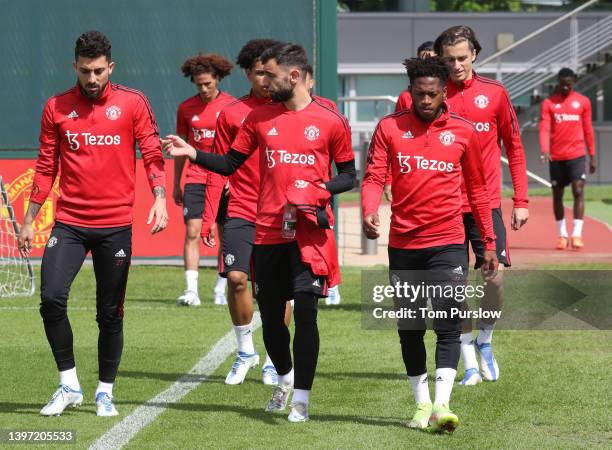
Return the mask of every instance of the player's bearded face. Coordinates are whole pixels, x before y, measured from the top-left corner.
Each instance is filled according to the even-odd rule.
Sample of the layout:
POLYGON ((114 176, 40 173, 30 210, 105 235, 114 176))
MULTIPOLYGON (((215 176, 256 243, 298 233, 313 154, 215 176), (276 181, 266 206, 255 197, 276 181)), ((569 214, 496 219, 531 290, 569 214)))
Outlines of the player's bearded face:
POLYGON ((438 78, 428 77, 421 77, 415 79, 413 84, 410 88, 415 111, 422 120, 429 122, 433 120, 439 116, 444 101, 446 97, 446 88, 438 78))
POLYGON ((442 56, 449 67, 451 79, 455 82, 461 82, 472 78, 473 68, 473 63, 476 58, 476 55, 475 51, 471 49, 469 43, 466 41, 461 41, 454 45, 450 46, 443 46, 443 54, 442 56))
POLYGON ((77 76, 77 80, 82 93, 87 97, 91 99, 95 99, 99 97, 104 90, 108 82, 114 67, 114 62, 109 62, 105 56, 90 58, 79 56, 77 60, 72 64, 77 76))
POLYGON ((291 71, 280 66, 273 59, 268 61, 264 64, 265 76, 265 85, 273 101, 278 102, 284 102, 290 100, 293 96, 293 92, 294 86, 291 81, 291 71))

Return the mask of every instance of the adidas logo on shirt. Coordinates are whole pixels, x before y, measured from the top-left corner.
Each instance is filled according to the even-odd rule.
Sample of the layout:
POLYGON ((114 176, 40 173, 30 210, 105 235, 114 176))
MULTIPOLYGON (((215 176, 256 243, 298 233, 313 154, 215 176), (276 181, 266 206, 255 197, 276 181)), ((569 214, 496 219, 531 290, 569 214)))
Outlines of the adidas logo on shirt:
POLYGON ((71 110, 73 111, 71 112, 67 115, 68 118, 75 119, 79 117, 76 111, 75 110, 71 110))
POLYGON ((268 131, 267 135, 270 136, 278 136, 278 133, 275 127, 274 127, 268 131))
POLYGON ((410 130, 403 134, 402 138, 405 139, 413 139, 414 137, 410 130))
POLYGON ((120 249, 115 255, 115 257, 120 258, 125 258, 127 256, 123 249, 120 249))
POLYGON ((192 122, 197 121, 199 121, 199 117, 196 115, 194 115, 191 120, 192 122))

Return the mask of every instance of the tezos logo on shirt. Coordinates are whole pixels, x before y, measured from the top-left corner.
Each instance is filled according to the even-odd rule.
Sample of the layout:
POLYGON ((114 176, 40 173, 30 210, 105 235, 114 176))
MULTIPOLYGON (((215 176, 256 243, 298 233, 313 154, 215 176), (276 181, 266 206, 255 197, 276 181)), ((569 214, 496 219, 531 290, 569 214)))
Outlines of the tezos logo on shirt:
POLYGON ((316 164, 315 163, 315 156, 311 154, 312 155, 307 155, 299 153, 292 153, 285 150, 276 150, 266 149, 265 151, 267 163, 267 167, 271 168, 275 167, 277 163, 277 159, 280 164, 312 165, 316 164))
POLYGON ((434 159, 430 159, 420 156, 402 155, 402 153, 398 153, 397 156, 401 174, 409 174, 412 170, 412 166, 409 161, 412 157, 417 170, 426 170, 444 172, 452 172, 454 168, 454 163, 446 163, 448 162, 434 159))
POLYGON ((482 94, 475 97, 474 102, 477 107, 481 109, 483 109, 487 107, 489 103, 489 98, 482 94))
POLYGON ((106 115, 109 120, 117 120, 121 115, 121 109, 118 107, 113 105, 113 106, 108 107, 106 110, 106 115))
POLYGON ((319 136, 320 132, 318 128, 316 126, 312 125, 305 128, 304 133, 305 137, 310 141, 312 141, 316 140, 319 136))
POLYGON ((443 145, 448 146, 452 145, 454 143, 455 139, 455 135, 450 131, 442 131, 440 134, 440 141, 443 145))
POLYGON ((94 146, 102 146, 121 145, 121 139, 120 135, 95 135, 91 133, 71 133, 70 130, 66 130, 65 134, 70 148, 71 150, 75 151, 79 149, 81 144, 78 138, 82 137, 85 145, 94 146))
POLYGON ((195 142, 199 142, 203 139, 213 139, 215 136, 215 130, 203 129, 192 128, 192 130, 195 142))

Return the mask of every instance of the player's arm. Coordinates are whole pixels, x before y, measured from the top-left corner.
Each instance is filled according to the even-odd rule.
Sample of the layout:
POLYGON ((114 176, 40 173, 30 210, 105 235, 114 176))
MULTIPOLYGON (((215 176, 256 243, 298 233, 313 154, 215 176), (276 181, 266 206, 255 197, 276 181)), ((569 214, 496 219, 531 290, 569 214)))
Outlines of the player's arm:
POLYGON ((163 155, 161 148, 158 129, 152 110, 148 101, 144 96, 138 96, 135 105, 133 119, 134 135, 138 144, 142 157, 145 170, 149 184, 155 199, 148 216, 147 224, 154 223, 150 233, 154 234, 165 229, 168 223, 168 216, 166 204, 166 184, 163 155))
POLYGON ((482 268, 484 274, 493 273, 497 270, 498 262, 496 254, 496 245, 489 199, 483 167, 480 143, 475 129, 471 134, 468 144, 462 157, 462 170, 470 206, 476 223, 485 246, 484 261, 482 268))
POLYGON ((363 220, 363 231, 368 239, 375 239, 379 237, 379 230, 380 222, 378 212, 381 197, 386 177, 389 167, 389 148, 380 123, 379 123, 373 135, 368 152, 368 156, 366 170, 363 178, 361 190, 361 201, 363 220))
POLYGON ((591 103, 588 99, 585 103, 582 114, 582 119, 584 134, 585 141, 587 146, 589 157, 589 173, 591 174, 595 173, 596 169, 595 152, 595 145, 594 132, 592 122, 592 110, 591 103))
POLYGON ((544 161, 551 161, 550 151, 551 131, 551 115, 550 102, 547 98, 542 104, 541 108, 539 124, 538 124, 541 159, 544 161))
MULTIPOLYGON (((173 196, 174 203, 178 205, 183 205, 183 192, 181 188, 181 180, 183 171, 186 161, 186 156, 174 158, 173 196)), ((183 105, 178 106, 176 116, 176 134, 186 141, 188 140, 189 126, 187 119, 187 114, 185 113, 183 105)))
POLYGON ((498 132, 502 137, 508 160, 510 173, 514 190, 513 202, 514 206, 511 216, 511 228, 518 231, 529 219, 528 202, 528 184, 526 163, 523 146, 521 141, 519 124, 513 106, 505 89, 503 89, 502 95, 500 101, 498 117, 498 132))
POLYGON ((54 119, 54 99, 50 99, 45 106, 42 114, 41 125, 41 130, 39 140, 40 144, 39 153, 36 163, 36 168, 28 207, 25 214, 23 224, 20 231, 18 239, 18 245, 22 256, 27 257, 31 250, 31 246, 34 236, 33 227, 33 223, 38 213, 45 201, 54 183, 58 173, 59 167, 59 157, 60 137, 54 119))
POLYGON ((340 122, 333 129, 330 141, 330 145, 331 155, 336 166, 337 174, 328 181, 324 183, 327 190, 333 195, 339 194, 350 190, 354 187, 356 178, 356 172, 353 152, 352 147, 350 126, 343 116, 340 122))

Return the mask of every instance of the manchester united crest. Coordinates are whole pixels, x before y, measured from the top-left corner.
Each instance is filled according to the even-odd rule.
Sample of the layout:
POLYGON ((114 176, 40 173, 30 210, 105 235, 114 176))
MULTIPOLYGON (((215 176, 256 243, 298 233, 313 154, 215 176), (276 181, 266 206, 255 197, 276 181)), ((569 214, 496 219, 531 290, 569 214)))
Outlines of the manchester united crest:
POLYGON ((474 102, 477 107, 481 109, 483 109, 487 107, 489 103, 489 98, 482 94, 475 97, 474 102))
POLYGON ((307 140, 312 141, 316 140, 319 136, 320 132, 318 128, 316 126, 312 125, 307 127, 306 127, 304 131, 304 134, 307 140))
POLYGON ((446 146, 449 146, 453 144, 455 140, 455 135, 450 131, 442 131, 439 136, 440 140, 441 143, 446 146))
POLYGON ((109 120, 117 120, 121 115, 121 109, 118 107, 113 105, 113 106, 108 107, 106 110, 106 115, 109 120))

